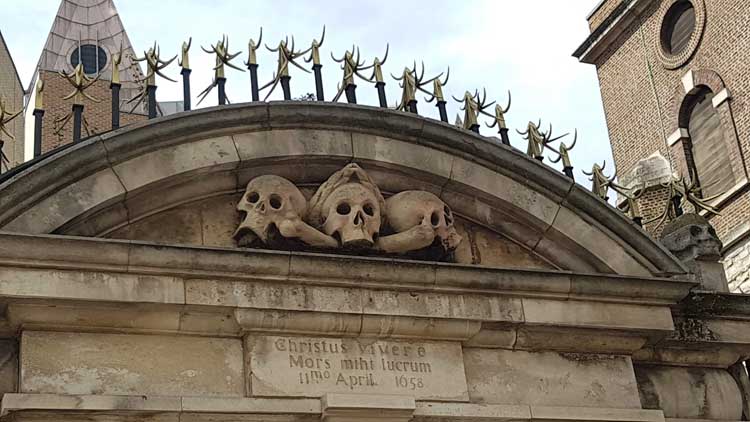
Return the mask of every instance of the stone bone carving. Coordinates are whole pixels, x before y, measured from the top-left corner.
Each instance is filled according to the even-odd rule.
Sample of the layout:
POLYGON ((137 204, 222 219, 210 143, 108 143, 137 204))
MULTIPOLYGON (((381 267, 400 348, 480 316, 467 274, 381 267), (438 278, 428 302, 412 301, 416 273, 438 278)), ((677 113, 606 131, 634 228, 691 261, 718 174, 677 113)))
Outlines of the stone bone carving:
POLYGON ((359 249, 373 246, 378 236, 383 220, 382 211, 385 207, 385 201, 379 189, 366 173, 356 164, 349 164, 341 170, 335 173, 324 183, 320 187, 310 201, 310 214, 307 221, 324 231, 327 235, 338 239, 342 247, 359 249))
POLYGON ((269 230, 276 229, 284 238, 291 239, 296 238, 310 246, 319 247, 334 247, 339 246, 335 239, 320 232, 307 224, 303 220, 307 213, 308 206, 305 197, 293 183, 283 177, 272 175, 265 175, 254 178, 248 183, 245 193, 237 205, 237 210, 245 213, 244 219, 236 230, 233 236, 240 246, 247 246, 252 243, 256 236, 264 243, 268 243, 269 230))
POLYGON ((386 213, 388 224, 397 233, 392 235, 380 237, 376 245, 378 249, 388 253, 404 253, 422 249, 432 245, 437 238, 445 252, 454 251, 462 239, 454 227, 454 218, 451 210, 445 203, 434 194, 424 191, 404 191, 386 199, 386 213))
POLYGON ((298 188, 287 179, 272 175, 259 176, 249 182, 242 198, 237 205, 237 210, 245 214, 233 237, 240 246, 250 246, 258 240, 267 246, 285 248, 298 246, 300 241, 309 246, 323 248, 342 248, 356 250, 371 249, 382 253, 397 254, 416 253, 410 256, 420 259, 443 260, 455 249, 462 240, 454 226, 454 217, 449 207, 434 194, 423 191, 405 191, 394 195, 386 201, 377 186, 362 168, 355 164, 349 164, 329 177, 319 188, 308 203, 298 188), (380 236, 381 228, 387 220, 389 235, 380 236))
POLYGON ((669 223, 664 229, 661 236, 661 242, 682 261, 694 259, 709 260, 719 260, 721 256, 721 250, 723 246, 714 229, 704 217, 693 213, 686 213, 669 223))

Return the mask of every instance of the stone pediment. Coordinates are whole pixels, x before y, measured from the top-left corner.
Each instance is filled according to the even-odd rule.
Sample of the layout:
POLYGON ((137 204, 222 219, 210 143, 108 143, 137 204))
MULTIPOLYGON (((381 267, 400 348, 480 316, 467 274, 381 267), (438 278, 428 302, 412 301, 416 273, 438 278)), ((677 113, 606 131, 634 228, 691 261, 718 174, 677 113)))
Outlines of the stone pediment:
POLYGON ((0 230, 36 234, 48 233, 206 246, 309 250, 364 255, 398 255, 408 258, 521 268, 549 268, 630 275, 681 273, 685 270, 671 255, 628 220, 576 184, 514 150, 452 126, 411 115, 362 106, 284 102, 280 103, 241 105, 201 110, 138 124, 81 142, 36 160, 6 176, 0 185, 0 230), (274 178, 277 187, 284 180, 298 206, 296 223, 285 236, 278 224, 264 225, 260 236, 247 226, 243 234, 253 233, 253 240, 239 235, 250 209, 246 187, 264 176, 274 178), (359 215, 367 228, 356 235, 345 218, 329 202, 349 200, 347 216, 359 215), (426 216, 426 207, 439 208, 435 225, 415 216, 426 216), (353 183, 335 181, 357 164, 353 183))

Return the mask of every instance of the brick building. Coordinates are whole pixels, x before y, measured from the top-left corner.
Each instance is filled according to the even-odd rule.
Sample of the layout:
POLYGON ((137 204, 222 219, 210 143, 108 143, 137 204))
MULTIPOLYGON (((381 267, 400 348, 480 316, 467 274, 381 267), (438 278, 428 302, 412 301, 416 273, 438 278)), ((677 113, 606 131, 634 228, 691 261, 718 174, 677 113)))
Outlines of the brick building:
MULTIPOLYGON (((71 121, 61 130, 61 120, 71 112, 73 101, 61 99, 74 89, 58 72, 64 72, 70 74, 78 63, 82 63, 86 74, 92 78, 99 74, 99 80, 85 92, 100 102, 84 99, 84 115, 89 131, 85 136, 110 130, 112 110, 110 86, 112 78, 112 57, 122 50, 122 61, 120 65, 121 93, 121 125, 145 119, 141 107, 131 114, 132 105, 125 104, 139 92, 138 80, 143 77, 141 68, 130 59, 137 54, 133 48, 112 0, 62 0, 40 58, 28 92, 33 93, 40 80, 44 81, 44 106, 45 112, 42 136, 42 154, 72 141, 71 121)), ((30 96, 26 115, 27 139, 33 139, 33 123, 34 96, 30 96)), ((27 159, 32 150, 27 147, 27 159)))
MULTIPOLYGON (((696 177, 704 198, 715 197, 710 202, 722 215, 708 216, 724 243, 724 260, 731 288, 736 291, 750 291, 750 190, 748 184, 748 155, 750 151, 750 34, 750 8, 745 0, 603 0, 588 17, 591 34, 573 54, 582 62, 596 65, 619 182, 629 187, 645 186, 648 192, 640 199, 645 219, 660 214, 668 194, 660 184, 671 177, 696 177)), ((659 229, 652 224, 646 228, 657 235, 659 229)))
MULTIPOLYGON (((16 68, 1 32, 0 34, 0 95, 7 109, 10 109, 5 111, 15 112, 22 109, 24 105, 24 90, 16 68)), ((24 140, 24 127, 23 120, 20 116, 8 124, 7 128, 13 135, 15 139, 10 139, 4 135, 0 135, 0 139, 4 142, 2 150, 8 161, 0 160, 0 172, 4 172, 5 170, 23 162, 24 140)))

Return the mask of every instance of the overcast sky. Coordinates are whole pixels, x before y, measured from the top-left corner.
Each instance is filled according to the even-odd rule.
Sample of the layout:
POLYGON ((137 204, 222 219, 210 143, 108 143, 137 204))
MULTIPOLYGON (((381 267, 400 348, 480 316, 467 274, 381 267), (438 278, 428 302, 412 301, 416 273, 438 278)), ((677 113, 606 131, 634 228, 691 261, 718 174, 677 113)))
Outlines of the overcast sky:
MULTIPOLYGON (((485 88, 489 98, 505 104, 508 90, 512 91, 513 103, 507 118, 513 145, 525 151, 525 143, 513 129, 524 129, 529 120, 553 124, 555 134, 579 129, 579 142, 572 154, 578 182, 590 186, 579 171, 605 159, 611 163, 611 154, 595 69, 592 65, 580 64, 570 55, 589 33, 585 19, 598 0, 546 0, 406 1, 383 0, 378 2, 210 0, 114 0, 135 50, 140 52, 158 40, 163 56, 178 54, 182 41, 193 36, 191 57, 193 96, 211 82, 213 58, 199 49, 199 45, 207 46, 225 33, 230 37, 232 53, 242 48, 244 62, 248 37, 256 38, 261 25, 264 32, 263 42, 273 46, 286 35, 294 35, 298 47, 306 48, 313 37, 319 37, 323 24, 328 28, 322 55, 326 99, 332 98, 342 71, 330 58, 330 51, 339 57, 354 43, 369 62, 376 55, 382 58, 386 43, 390 43, 390 55, 383 71, 398 75, 405 65, 424 60, 428 76, 443 71, 450 65, 452 74, 444 93, 460 97, 464 91, 485 88)), ((3 0, 0 26, 24 83, 28 85, 61 0, 3 0)), ((227 93, 232 102, 249 101, 249 75, 228 68, 227 93)), ((291 67, 292 96, 315 91, 313 76, 291 67)), ((259 50, 261 84, 271 79, 276 63, 275 53, 259 50)), ((159 101, 181 100, 181 84, 160 80, 158 94, 159 101)), ((378 105, 374 87, 362 81, 358 85, 357 94, 360 104, 378 105)), ((396 83, 386 74, 389 103, 394 104, 401 94, 396 83)), ((419 95, 419 113, 437 118, 437 110, 419 95)), ((448 108, 452 123, 461 105, 450 99, 448 108)), ((165 72, 179 80, 179 69, 175 64, 165 72)), ((201 106, 216 105, 215 91, 201 106)), ((483 126, 482 133, 491 136, 496 131, 483 126)), ((274 98, 282 96, 279 86, 274 98)))

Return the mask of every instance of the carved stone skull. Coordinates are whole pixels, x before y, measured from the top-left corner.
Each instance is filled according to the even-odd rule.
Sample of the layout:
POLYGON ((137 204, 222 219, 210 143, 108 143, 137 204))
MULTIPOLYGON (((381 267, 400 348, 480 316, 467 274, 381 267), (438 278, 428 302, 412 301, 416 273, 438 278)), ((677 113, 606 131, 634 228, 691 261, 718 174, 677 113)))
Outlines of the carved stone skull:
POLYGON ((255 178, 248 183, 245 193, 238 204, 236 209, 246 214, 235 232, 234 237, 239 243, 250 231, 266 244, 269 231, 273 226, 282 233, 292 230, 300 224, 307 211, 307 203, 305 198, 296 186, 287 179, 273 175, 264 175, 255 178))
POLYGON ((672 221, 663 229, 661 237, 662 243, 673 253, 679 258, 684 261, 694 259, 720 259, 721 255, 721 250, 723 246, 714 229, 706 219, 698 214, 690 213, 686 213, 672 221))
POLYGON ((328 235, 339 239, 341 246, 359 248, 372 246, 380 229, 381 221, 381 214, 380 205, 375 193, 360 183, 346 183, 336 188, 324 201, 322 207, 322 214, 326 216, 323 225, 323 231, 328 235))
POLYGON ((434 194, 424 191, 404 191, 386 199, 386 212, 388 223, 393 230, 400 234, 411 232, 413 236, 400 236, 399 244, 392 246, 403 251, 415 250, 425 247, 424 242, 437 238, 446 251, 453 251, 458 245, 462 239, 454 227, 454 218, 450 208, 434 194), (429 237, 424 235, 426 231, 431 232, 429 237))

